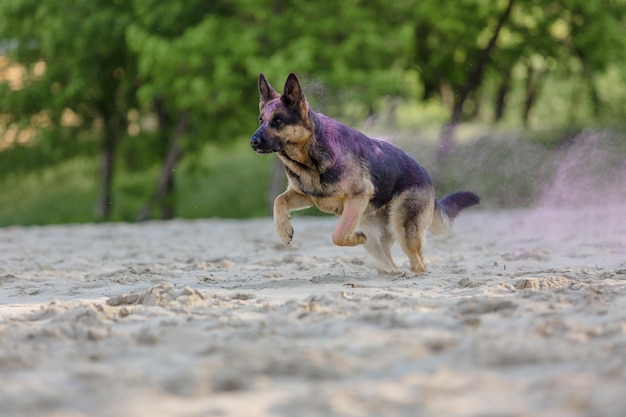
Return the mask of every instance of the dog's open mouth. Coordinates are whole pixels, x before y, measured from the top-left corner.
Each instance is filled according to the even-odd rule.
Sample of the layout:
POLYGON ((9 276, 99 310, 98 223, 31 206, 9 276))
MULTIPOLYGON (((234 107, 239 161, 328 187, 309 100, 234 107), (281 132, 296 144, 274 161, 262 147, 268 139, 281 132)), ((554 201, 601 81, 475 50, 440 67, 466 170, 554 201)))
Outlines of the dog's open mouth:
POLYGON ((283 149, 283 145, 279 143, 277 143, 271 148, 257 148, 253 147, 253 150, 255 150, 257 154, 269 154, 282 151, 283 149))

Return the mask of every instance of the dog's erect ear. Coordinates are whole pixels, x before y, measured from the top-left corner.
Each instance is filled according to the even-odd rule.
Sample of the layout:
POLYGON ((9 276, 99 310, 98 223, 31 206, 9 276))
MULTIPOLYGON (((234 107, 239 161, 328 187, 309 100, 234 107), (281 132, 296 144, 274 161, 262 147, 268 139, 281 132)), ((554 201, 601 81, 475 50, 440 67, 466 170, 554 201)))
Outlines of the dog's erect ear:
POLYGON ((260 98, 260 102, 259 106, 261 110, 265 104, 265 103, 280 96, 275 90, 267 81, 263 73, 260 73, 259 76, 258 86, 260 98))
POLYGON ((285 105, 291 107, 300 111, 303 116, 308 112, 308 104, 306 100, 303 92, 298 80, 294 73, 290 73, 286 81, 285 85, 281 99, 285 105))

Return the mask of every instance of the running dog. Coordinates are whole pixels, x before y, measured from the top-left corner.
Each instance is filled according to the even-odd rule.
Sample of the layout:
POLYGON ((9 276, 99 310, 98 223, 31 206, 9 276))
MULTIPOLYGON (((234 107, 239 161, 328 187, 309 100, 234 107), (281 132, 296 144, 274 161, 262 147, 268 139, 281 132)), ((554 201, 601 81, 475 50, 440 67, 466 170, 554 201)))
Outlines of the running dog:
POLYGON ((259 154, 276 153, 285 166, 288 183, 287 190, 275 199, 273 210, 275 228, 284 244, 290 244, 294 233, 289 212, 316 206, 322 211, 339 215, 340 219, 332 235, 332 241, 339 246, 363 245, 375 260, 375 268, 383 272, 399 272, 389 250, 397 239, 409 259, 411 272, 418 273, 427 271, 422 252, 426 231, 441 234, 449 231, 452 221, 463 209, 479 203, 479 197, 471 192, 463 191, 450 194, 438 201, 435 197, 432 181, 425 169, 403 151, 387 142, 371 139, 362 133, 311 109, 295 74, 290 73, 281 95, 267 81, 263 74, 259 75, 258 87, 260 96, 260 126, 250 139, 251 147, 259 154))

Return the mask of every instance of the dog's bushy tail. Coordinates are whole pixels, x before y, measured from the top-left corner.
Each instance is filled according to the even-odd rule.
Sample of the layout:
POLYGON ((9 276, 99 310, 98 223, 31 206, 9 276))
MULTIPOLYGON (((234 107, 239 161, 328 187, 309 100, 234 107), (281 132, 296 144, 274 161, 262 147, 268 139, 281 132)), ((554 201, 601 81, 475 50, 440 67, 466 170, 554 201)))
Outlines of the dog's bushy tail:
POLYGON ((450 231, 453 220, 457 217, 461 210, 480 203, 480 198, 474 193, 466 191, 460 191, 448 195, 440 200, 435 202, 435 210, 432 223, 429 229, 433 234, 444 234, 450 231))

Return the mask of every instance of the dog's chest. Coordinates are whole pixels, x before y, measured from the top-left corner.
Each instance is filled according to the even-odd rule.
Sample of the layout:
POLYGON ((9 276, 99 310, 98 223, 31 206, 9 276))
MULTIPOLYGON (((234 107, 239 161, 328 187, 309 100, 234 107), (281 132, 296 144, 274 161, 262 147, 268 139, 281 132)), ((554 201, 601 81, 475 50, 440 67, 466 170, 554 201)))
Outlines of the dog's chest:
POLYGON ((301 193, 313 197, 322 198, 334 195, 338 192, 340 179, 345 173, 340 164, 334 163, 333 158, 329 155, 317 152, 314 159, 309 153, 303 158, 303 153, 298 154, 299 158, 286 151, 278 154, 285 167, 287 176, 291 187, 301 193))
POLYGON ((336 194, 338 190, 338 181, 329 178, 329 176, 310 169, 296 169, 285 164, 286 172, 291 188, 305 195, 316 198, 323 198, 330 197, 336 194))
POLYGON ((311 197, 314 202, 315 206, 324 212, 339 215, 343 214, 344 203, 344 199, 340 197, 336 196, 327 197, 319 198, 311 197))

